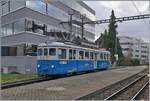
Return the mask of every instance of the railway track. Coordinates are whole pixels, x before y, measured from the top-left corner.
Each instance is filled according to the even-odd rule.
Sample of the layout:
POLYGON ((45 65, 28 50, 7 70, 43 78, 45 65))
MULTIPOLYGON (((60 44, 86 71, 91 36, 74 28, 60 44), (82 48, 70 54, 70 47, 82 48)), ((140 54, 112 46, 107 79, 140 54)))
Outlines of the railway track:
POLYGON ((130 100, 149 100, 149 81, 135 94, 135 96, 130 100))
MULTIPOLYGON (((106 87, 102 89, 97 90, 93 92, 91 92, 88 94, 80 97, 75 100, 105 100, 103 99, 108 100, 112 100, 111 97, 112 96, 117 94, 118 91, 118 93, 123 90, 120 89, 123 89, 125 86, 130 84, 134 82, 132 81, 136 81, 134 80, 138 81, 138 79, 142 79, 143 77, 147 79, 148 79, 147 73, 148 75, 148 69, 146 69, 144 70, 139 73, 127 78, 116 83, 106 87)), ((125 96, 128 96, 129 92, 128 94, 125 96)), ((117 100, 116 98, 115 100, 117 100)))
POLYGON ((114 93, 105 99, 103 100, 134 100, 138 94, 139 94, 141 89, 143 89, 143 85, 144 86, 148 83, 148 79, 147 75, 144 75, 140 77, 126 86, 114 93))

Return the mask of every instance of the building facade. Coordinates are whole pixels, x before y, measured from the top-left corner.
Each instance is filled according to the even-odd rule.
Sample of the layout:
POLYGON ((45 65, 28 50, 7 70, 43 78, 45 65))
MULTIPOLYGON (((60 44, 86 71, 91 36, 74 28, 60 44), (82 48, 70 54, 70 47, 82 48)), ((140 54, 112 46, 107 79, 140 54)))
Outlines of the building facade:
MULTIPOLYGON (((2 57, 2 68, 16 68, 17 72, 25 73, 36 72, 36 59, 37 45, 40 43, 46 42, 48 40, 52 40, 61 39, 62 37, 66 37, 70 32, 70 25, 66 23, 60 23, 63 22, 69 21, 70 17, 69 12, 73 13, 72 19, 74 20, 81 21, 81 15, 85 15, 85 21, 94 21, 95 19, 95 11, 88 6, 83 2, 78 0, 79 1, 73 0, 2 0, 1 2, 2 14, 1 18, 2 24, 1 22, 2 30, 1 36, 2 42, 2 49, 1 53, 2 57)), ((84 31, 84 38, 85 38, 89 41, 93 41, 95 38, 95 25, 86 25, 84 31)), ((81 37, 81 27, 77 25, 73 24, 72 29, 72 33, 73 35, 81 37)))
POLYGON ((142 40, 131 37, 125 36, 119 36, 120 46, 121 44, 122 50, 122 51, 125 57, 129 57, 134 59, 138 59, 140 62, 140 64, 148 64, 149 60, 149 47, 148 43, 147 43, 142 40))

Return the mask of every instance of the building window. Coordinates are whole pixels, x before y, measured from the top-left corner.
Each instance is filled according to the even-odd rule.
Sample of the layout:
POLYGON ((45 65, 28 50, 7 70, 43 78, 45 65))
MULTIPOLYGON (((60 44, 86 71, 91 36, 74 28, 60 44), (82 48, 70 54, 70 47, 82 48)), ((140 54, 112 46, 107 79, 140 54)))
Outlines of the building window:
POLYGON ((34 20, 25 19, 25 30, 28 31, 36 33, 43 35, 44 33, 45 30, 46 32, 46 25, 43 25, 45 24, 38 21, 34 21, 36 20, 32 21, 34 20))
POLYGON ((6 36, 7 34, 7 27, 8 26, 4 25, 2 27, 2 36, 6 36))
POLYGON ((11 35, 14 34, 25 31, 25 25, 24 27, 25 23, 25 20, 23 19, 7 24, 3 25, 2 28, 2 32, 3 36, 11 35))
POLYGON ((35 56, 37 56, 37 45, 35 45, 28 43, 29 44, 25 44, 24 48, 25 50, 24 51, 24 55, 35 56))
POLYGON ((21 20, 14 22, 14 34, 24 31, 25 31, 25 21, 26 20, 22 19, 21 20))
POLYGON ((1 47, 1 56, 9 56, 9 49, 11 48, 7 47, 1 47))
POLYGON ((143 48, 149 48, 146 46, 140 46, 143 48))
POLYGON ((46 13, 46 4, 40 0, 34 0, 36 1, 28 0, 26 2, 26 7, 27 7, 40 12, 43 13, 47 14, 46 13))
POLYGON ((140 56, 143 58, 147 58, 147 56, 143 55, 140 56))
POLYGON ((23 0, 10 0, 10 11, 13 11, 22 7, 25 7, 25 1, 23 0))
POLYGON ((25 31, 29 31, 32 32, 33 31, 32 28, 32 21, 27 19, 25 19, 25 31))
POLYGON ((48 15, 49 15, 57 19, 66 20, 69 18, 68 14, 66 13, 60 9, 50 4, 48 4, 48 9, 47 7, 48 11, 48 13, 47 11, 48 15))
POLYGON ((7 12, 13 11, 19 8, 24 7, 25 7, 25 1, 23 0, 4 0, 1 2, 2 10, 2 15, 9 13, 7 12))
POLYGON ((9 24, 7 24, 7 35, 12 35, 13 33, 13 27, 11 23, 9 24))
POLYGON ((3 0, 5 1, 1 1, 2 11, 2 15, 3 15, 9 12, 9 1, 7 1, 3 0))
POLYGON ((141 51, 141 53, 147 53, 147 51, 141 51))
POLYGON ((12 35, 13 33, 13 27, 11 23, 9 24, 3 25, 2 28, 2 36, 12 35))
MULTIPOLYGON (((39 28, 36 28, 33 26, 35 29, 34 28, 33 32, 36 33, 43 35, 44 34, 44 30, 39 28)), ((39 26, 44 27, 44 24, 38 21, 34 21, 34 24, 39 26)), ((33 23, 33 22, 32 21, 32 23, 33 23)))
POLYGON ((139 57, 139 55, 135 55, 135 57, 139 57))

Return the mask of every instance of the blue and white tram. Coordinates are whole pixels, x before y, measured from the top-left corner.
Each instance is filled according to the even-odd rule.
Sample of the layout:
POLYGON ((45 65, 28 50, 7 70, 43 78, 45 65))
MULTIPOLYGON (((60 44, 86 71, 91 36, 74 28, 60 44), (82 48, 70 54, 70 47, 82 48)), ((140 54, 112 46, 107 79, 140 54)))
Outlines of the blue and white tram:
POLYGON ((55 75, 66 74, 74 72, 80 72, 97 70, 106 69, 111 65, 110 56, 110 52, 108 51, 102 51, 94 49, 87 48, 70 45, 58 42, 53 42, 49 44, 44 43, 39 45, 38 49, 37 64, 37 70, 39 75, 55 75))

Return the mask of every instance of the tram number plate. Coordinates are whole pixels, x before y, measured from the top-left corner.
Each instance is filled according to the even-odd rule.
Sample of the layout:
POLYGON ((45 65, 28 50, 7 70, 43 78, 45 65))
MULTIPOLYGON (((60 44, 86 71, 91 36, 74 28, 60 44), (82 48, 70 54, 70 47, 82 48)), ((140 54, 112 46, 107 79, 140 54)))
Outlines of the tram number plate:
POLYGON ((61 61, 58 63, 63 64, 67 64, 67 61, 61 61))

